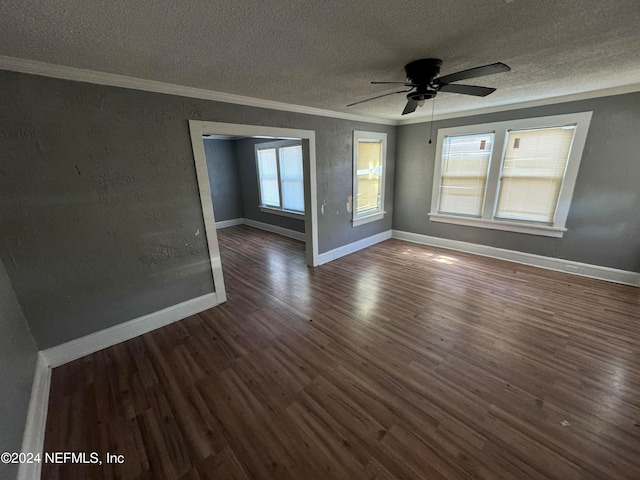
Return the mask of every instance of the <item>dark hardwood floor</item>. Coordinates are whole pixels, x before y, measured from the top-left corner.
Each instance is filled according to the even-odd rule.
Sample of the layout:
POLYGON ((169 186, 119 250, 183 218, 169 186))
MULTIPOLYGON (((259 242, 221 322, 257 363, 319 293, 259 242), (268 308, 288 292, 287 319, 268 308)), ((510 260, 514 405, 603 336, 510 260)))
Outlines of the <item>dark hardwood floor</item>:
POLYGON ((391 239, 313 270, 305 266, 302 243, 242 226, 218 231, 229 302, 213 309, 55 369, 53 375, 44 451, 110 452, 125 455, 125 464, 81 465, 43 465, 43 479, 368 479, 640 479, 640 302, 639 289, 391 239))

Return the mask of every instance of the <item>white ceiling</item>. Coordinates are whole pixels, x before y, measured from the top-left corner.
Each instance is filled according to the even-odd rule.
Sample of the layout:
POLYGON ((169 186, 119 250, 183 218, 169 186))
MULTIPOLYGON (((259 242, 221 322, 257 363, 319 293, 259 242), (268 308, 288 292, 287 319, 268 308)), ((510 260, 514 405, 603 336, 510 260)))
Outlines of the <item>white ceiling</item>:
MULTIPOLYGON (((468 111, 614 87, 640 85, 640 0, 483 0, 394 0, 333 0, 315 1, 289 0, 224 0, 220 1, 190 0, 1 0, 0 5, 0 55, 26 59, 329 110, 398 120, 406 99, 401 94, 348 108, 349 103, 394 90, 385 86, 368 84, 370 80, 404 80, 404 64, 424 56, 444 59, 441 75, 501 60, 511 66, 511 72, 465 82, 495 87, 499 90, 486 98, 440 93, 435 104, 436 114, 468 111)), ((410 117, 429 116, 431 111, 429 103, 410 117)))

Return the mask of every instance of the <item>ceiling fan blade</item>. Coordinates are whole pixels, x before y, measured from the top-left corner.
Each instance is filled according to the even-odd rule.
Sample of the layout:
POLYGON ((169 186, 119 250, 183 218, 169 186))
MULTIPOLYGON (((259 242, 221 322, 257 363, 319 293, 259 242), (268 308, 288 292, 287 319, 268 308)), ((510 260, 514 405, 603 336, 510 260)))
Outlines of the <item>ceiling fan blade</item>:
POLYGON ((392 82, 376 81, 372 81, 371 84, 400 84, 406 86, 417 87, 418 85, 413 83, 403 82, 392 82))
POLYGON ((458 84, 445 84, 439 87, 438 86, 438 91, 454 93, 484 97, 494 92, 496 88, 485 87, 481 86, 458 84))
POLYGON ((461 80, 473 78, 510 71, 510 67, 503 63, 498 62, 491 64, 473 68, 440 77, 435 79, 436 84, 447 84, 461 80))
POLYGON ((402 115, 407 115, 405 114, 413 113, 416 109, 418 105, 418 101, 411 99, 409 99, 402 113, 402 115))
POLYGON ((383 97, 400 93, 406 93, 412 91, 410 90, 404 90, 400 91, 392 92, 373 97, 360 101, 356 102, 346 105, 348 107, 362 103, 366 102, 383 97))

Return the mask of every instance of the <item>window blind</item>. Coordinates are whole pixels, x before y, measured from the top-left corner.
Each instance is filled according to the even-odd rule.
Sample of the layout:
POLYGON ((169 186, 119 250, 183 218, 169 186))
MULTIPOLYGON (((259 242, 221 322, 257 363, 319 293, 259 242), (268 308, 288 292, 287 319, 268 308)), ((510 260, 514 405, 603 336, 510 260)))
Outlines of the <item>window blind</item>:
POLYGON ((439 204, 438 212, 445 213, 480 217, 482 211, 486 187, 487 174, 493 146, 494 137, 493 133, 445 137, 442 148, 442 162, 439 204))
POLYGON ((382 208, 380 204, 381 194, 382 148, 382 142, 363 141, 359 141, 357 147, 357 183, 356 214, 362 214, 374 210, 378 210, 382 208))
POLYGON ((525 130, 508 131, 495 218, 524 220, 549 223, 553 222, 575 130, 575 125, 568 126, 525 130))
POLYGON ((282 197, 283 209, 300 212, 304 212, 304 194, 303 175, 302 152, 302 146, 298 145, 296 146, 284 147, 279 149, 280 169, 282 192, 282 197))
POLYGON ((263 205, 268 206, 280 207, 280 195, 278 181, 278 172, 276 150, 275 148, 258 150, 258 168, 260 183, 261 200, 263 205))

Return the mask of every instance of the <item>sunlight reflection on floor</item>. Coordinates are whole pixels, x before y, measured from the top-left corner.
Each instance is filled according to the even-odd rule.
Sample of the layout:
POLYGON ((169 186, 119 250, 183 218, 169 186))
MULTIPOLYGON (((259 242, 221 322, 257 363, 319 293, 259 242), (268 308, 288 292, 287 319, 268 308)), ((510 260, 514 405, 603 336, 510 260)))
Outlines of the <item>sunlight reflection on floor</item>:
POLYGON ((435 258, 432 260, 441 263, 449 264, 453 264, 458 261, 457 260, 456 258, 442 255, 440 255, 435 258))

